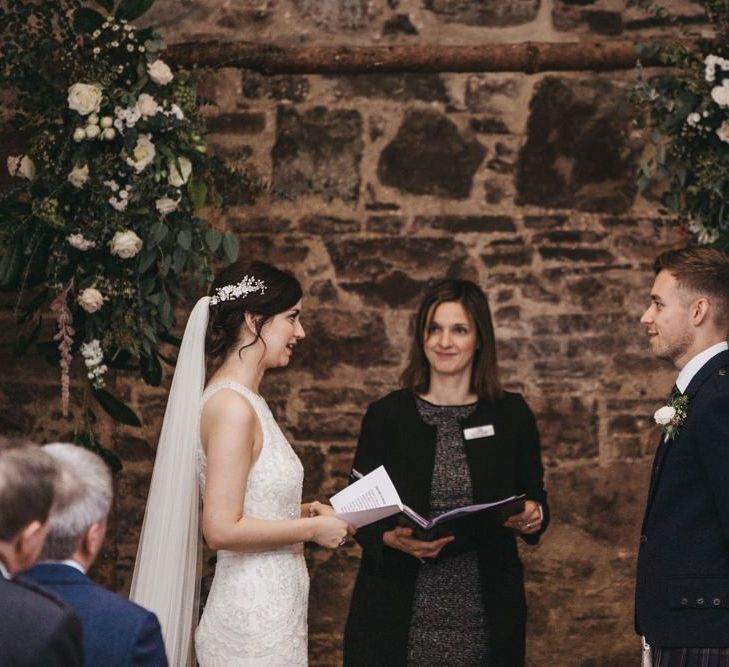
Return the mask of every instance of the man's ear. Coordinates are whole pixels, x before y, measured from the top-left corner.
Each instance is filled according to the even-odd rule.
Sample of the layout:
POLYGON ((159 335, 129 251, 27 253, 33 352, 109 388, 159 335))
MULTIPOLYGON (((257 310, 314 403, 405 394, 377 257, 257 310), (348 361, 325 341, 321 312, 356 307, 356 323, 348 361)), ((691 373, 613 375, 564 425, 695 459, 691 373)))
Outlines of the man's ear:
POLYGON ((93 524, 89 527, 84 535, 80 546, 85 556, 87 556, 93 561, 101 549, 105 538, 107 526, 106 520, 93 524))
POLYGON ((709 317, 712 306, 710 299, 703 296, 696 299, 691 305, 690 317, 694 326, 699 326, 709 317))
POLYGON ((40 554, 48 531, 48 522, 43 523, 38 520, 34 520, 22 529, 16 538, 14 544, 16 555, 21 565, 21 569, 26 569, 32 566, 40 554))

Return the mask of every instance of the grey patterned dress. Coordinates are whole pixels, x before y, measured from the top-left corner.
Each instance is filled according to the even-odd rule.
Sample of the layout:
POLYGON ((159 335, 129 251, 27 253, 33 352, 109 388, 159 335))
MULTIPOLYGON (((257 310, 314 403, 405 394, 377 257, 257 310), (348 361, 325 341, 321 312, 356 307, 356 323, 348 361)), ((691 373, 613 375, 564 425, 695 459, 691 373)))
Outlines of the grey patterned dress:
MULTIPOLYGON (((488 665, 488 634, 480 583, 477 555, 472 551, 452 557, 428 562, 421 567, 416 584, 408 642, 408 665, 413 667, 444 666, 475 667, 488 665)), ((417 403, 419 414, 426 423, 436 427, 436 449, 430 497, 430 517, 473 502, 471 482, 459 422, 475 412, 476 404, 457 406, 438 406, 418 398, 417 403)))

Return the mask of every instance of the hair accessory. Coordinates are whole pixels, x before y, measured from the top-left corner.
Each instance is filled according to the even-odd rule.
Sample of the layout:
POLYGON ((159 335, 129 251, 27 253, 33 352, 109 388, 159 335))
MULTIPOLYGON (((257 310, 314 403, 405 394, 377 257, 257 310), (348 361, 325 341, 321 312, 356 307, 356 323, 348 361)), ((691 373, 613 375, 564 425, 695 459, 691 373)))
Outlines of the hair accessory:
POLYGON ((251 293, 258 292, 264 294, 266 290, 266 285, 261 279, 257 280, 252 276, 245 275, 241 281, 235 284, 226 285, 216 289, 209 302, 211 306, 222 302, 236 299, 240 297, 244 297, 251 293))

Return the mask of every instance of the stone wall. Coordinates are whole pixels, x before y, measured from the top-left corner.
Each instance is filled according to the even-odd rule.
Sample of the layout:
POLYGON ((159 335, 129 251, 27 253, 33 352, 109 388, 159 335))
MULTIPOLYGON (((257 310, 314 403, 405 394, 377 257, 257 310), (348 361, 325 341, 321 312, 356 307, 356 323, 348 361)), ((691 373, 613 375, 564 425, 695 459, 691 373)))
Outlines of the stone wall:
MULTIPOLYGON (((524 549, 529 601, 529 666, 621 666, 638 661, 639 643, 632 630, 633 573, 640 519, 657 431, 649 419, 672 382, 672 371, 651 359, 638 320, 647 303, 652 257, 683 238, 651 200, 637 195, 633 175, 643 150, 625 97, 634 73, 459 74, 266 77, 235 69, 204 73, 199 92, 207 98, 211 149, 233 167, 253 169, 271 185, 270 192, 251 206, 234 182, 227 185, 233 205, 224 221, 240 235, 241 255, 265 259, 293 270, 305 285, 304 325, 308 334, 287 371, 270 374, 263 389, 306 467, 305 496, 323 498, 345 485, 361 417, 368 402, 396 387, 409 339, 409 320, 423 286, 431 277, 460 276, 477 280, 489 293, 496 323, 502 372, 508 388, 523 392, 539 418, 554 524, 538 547, 524 549)), ((288 44, 408 44, 638 39, 667 30, 658 22, 614 0, 244 0, 235 2, 159 0, 150 18, 164 27, 170 42, 211 39, 246 39, 288 44)), ((123 591, 128 587, 169 377, 164 388, 152 389, 120 374, 115 387, 144 416, 143 430, 115 426, 102 419, 99 434, 124 460, 109 543, 97 572, 101 579, 123 591)), ((60 418, 57 372, 38 358, 13 356, 12 296, 4 300, 1 341, 0 429, 45 440, 68 437, 75 422, 60 418)), ((360 550, 353 544, 334 552, 311 548, 310 652, 312 665, 339 665, 342 629, 360 550)), ((693 4, 673 1, 683 24, 702 24, 693 4)), ((188 303, 180 305, 178 327, 199 292, 191 289, 188 303)))

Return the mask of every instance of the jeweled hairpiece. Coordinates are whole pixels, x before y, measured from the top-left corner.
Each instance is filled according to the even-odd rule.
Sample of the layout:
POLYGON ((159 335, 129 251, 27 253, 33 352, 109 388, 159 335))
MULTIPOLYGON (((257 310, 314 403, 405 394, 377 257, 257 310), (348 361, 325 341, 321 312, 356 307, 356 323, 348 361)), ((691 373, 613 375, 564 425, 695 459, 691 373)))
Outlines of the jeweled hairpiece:
POLYGON ((266 285, 262 280, 246 275, 242 280, 234 284, 225 285, 216 289, 210 299, 210 305, 215 305, 221 302, 233 300, 246 296, 251 293, 259 292, 264 295, 266 289, 266 285))

